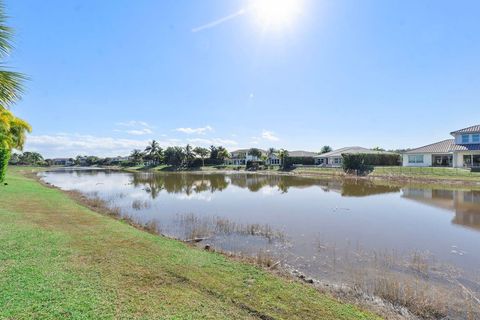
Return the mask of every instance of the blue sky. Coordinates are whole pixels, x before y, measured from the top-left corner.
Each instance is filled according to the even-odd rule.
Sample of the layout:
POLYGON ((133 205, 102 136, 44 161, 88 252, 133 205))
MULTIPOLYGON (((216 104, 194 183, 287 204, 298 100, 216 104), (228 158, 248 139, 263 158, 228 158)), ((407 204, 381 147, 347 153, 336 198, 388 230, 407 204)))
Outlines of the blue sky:
POLYGON ((287 23, 266 29, 252 10, 238 11, 252 6, 252 0, 154 0, 68 1, 6 0, 9 23, 16 31, 16 49, 7 62, 14 70, 22 71, 30 77, 23 100, 13 110, 31 123, 34 129, 26 149, 39 151, 50 157, 95 154, 101 156, 123 154, 155 138, 165 145, 190 143, 196 145, 222 144, 229 149, 256 146, 318 151, 325 144, 336 148, 355 145, 390 148, 414 147, 449 138, 449 131, 480 123, 480 1, 398 0, 302 0, 301 10, 287 23), (233 15, 219 24, 211 23, 233 15))

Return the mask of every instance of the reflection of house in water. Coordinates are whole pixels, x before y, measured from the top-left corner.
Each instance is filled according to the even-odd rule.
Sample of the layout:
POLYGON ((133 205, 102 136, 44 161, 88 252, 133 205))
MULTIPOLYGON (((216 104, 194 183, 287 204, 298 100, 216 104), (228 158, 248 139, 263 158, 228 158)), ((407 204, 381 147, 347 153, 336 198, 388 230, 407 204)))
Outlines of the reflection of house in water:
POLYGON ((449 210, 455 212, 455 216, 452 223, 480 230, 480 191, 454 190, 424 189, 416 188, 402 188, 402 197, 420 202, 429 205, 449 210))

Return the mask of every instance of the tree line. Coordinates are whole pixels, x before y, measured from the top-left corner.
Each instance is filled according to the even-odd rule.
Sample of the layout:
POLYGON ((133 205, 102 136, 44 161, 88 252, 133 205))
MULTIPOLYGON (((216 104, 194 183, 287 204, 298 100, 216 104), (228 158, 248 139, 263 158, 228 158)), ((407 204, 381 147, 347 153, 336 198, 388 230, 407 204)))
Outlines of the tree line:
POLYGON ((178 167, 195 167, 209 165, 219 165, 224 163, 225 159, 229 158, 230 155, 226 148, 222 146, 210 146, 209 148, 201 147, 193 147, 188 144, 184 147, 178 146, 174 146, 163 149, 156 140, 152 140, 144 150, 136 149, 131 152, 129 163, 132 165, 139 165, 147 163, 149 166, 168 165, 178 167))

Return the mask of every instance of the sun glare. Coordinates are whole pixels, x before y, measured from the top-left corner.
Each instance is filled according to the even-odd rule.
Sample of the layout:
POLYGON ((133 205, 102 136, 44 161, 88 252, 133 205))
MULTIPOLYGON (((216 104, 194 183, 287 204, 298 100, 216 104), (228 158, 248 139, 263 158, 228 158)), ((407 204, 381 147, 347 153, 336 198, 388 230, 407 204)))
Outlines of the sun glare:
POLYGON ((302 5, 303 0, 251 0, 251 7, 260 23, 265 27, 270 28, 278 28, 286 26, 291 24, 294 20, 301 13, 302 5))

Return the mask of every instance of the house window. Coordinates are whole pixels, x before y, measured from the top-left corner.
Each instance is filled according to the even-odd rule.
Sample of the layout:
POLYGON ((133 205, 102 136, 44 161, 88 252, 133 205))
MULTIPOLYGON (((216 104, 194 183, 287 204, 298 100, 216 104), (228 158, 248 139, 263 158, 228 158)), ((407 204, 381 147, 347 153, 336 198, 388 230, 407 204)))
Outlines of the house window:
POLYGON ((469 135, 462 135, 462 143, 465 144, 469 143, 469 135))
POLYGON ((342 163, 342 159, 340 158, 334 158, 334 163, 337 164, 341 164, 342 163))
POLYGON ((480 134, 473 134, 472 137, 472 142, 475 143, 480 143, 480 134))
POLYGON ((413 164, 419 164, 424 163, 424 156, 422 155, 409 155, 408 158, 408 163, 413 164))

